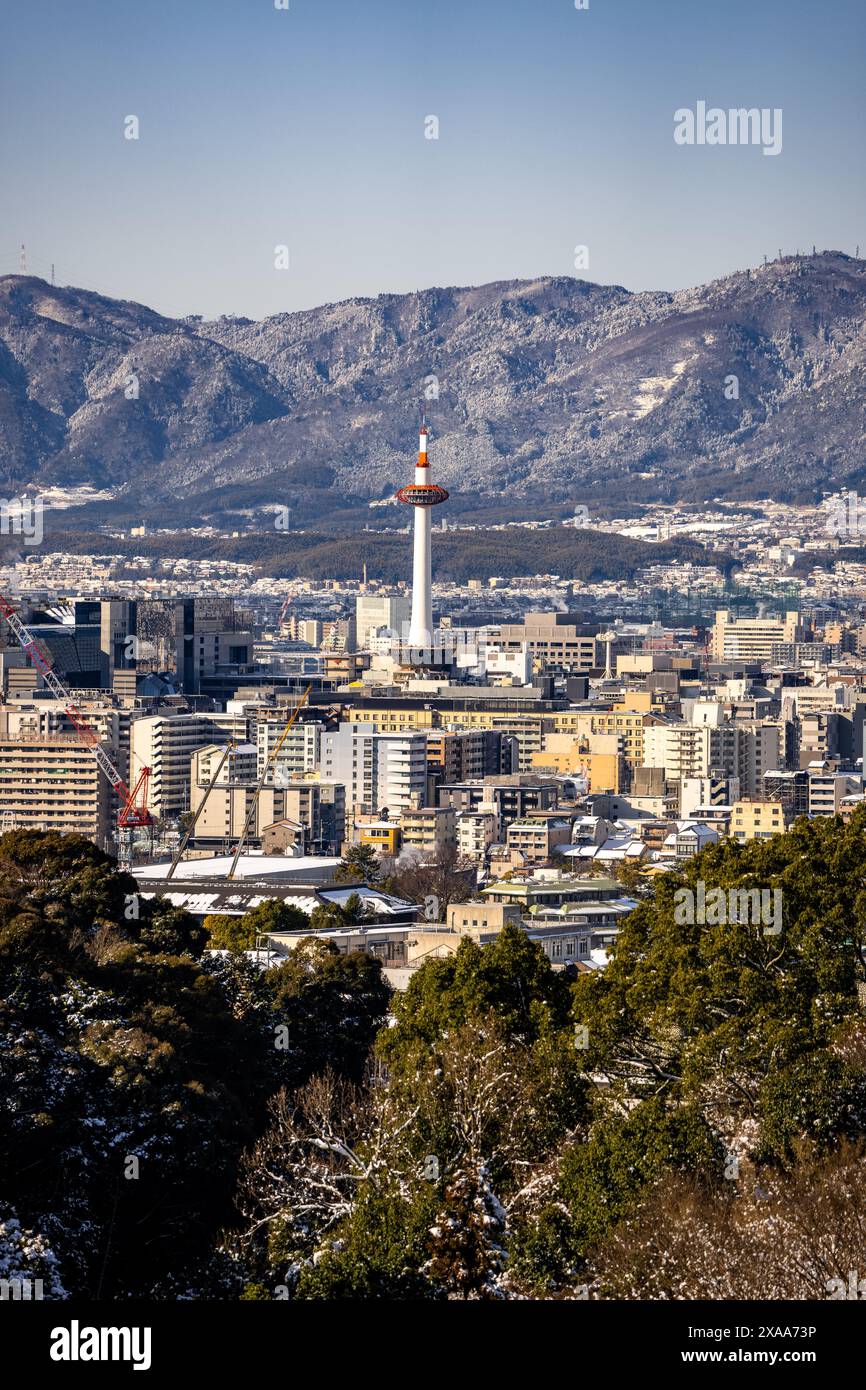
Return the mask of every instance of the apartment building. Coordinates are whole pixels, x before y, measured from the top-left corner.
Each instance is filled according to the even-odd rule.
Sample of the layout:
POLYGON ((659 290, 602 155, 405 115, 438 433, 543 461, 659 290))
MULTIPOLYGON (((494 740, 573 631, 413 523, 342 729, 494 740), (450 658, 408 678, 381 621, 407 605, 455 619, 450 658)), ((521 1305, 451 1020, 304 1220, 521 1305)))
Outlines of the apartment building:
POLYGON ((109 782, 99 768, 90 748, 75 735, 25 736, 14 738, 0 736, 0 830, 33 829, 62 833, 76 833, 85 836, 102 848, 111 849, 113 794, 109 782))
POLYGON ((711 638, 713 659, 718 662, 741 660, 751 662, 772 662, 774 648, 780 644, 789 644, 801 641, 804 635, 800 622, 800 612, 789 611, 782 617, 735 618, 729 610, 718 610, 715 614, 715 620, 711 638))
POLYGON ((390 815, 400 815, 406 810, 423 806, 426 793, 427 765, 426 736, 421 732, 394 735, 377 732, 372 724, 341 724, 337 731, 326 731, 321 738, 321 775, 326 780, 341 783, 346 787, 347 804, 355 811, 378 813, 386 809, 390 815))
POLYGON ((741 795, 745 797, 759 798, 763 795, 764 773, 783 769, 785 765, 785 726, 781 721, 764 720, 760 721, 736 721, 733 726, 736 745, 732 765, 719 764, 732 776, 736 776, 739 782, 741 795))
MULTIPOLYGON (((192 785, 190 810, 198 814, 195 832, 195 843, 215 841, 221 844, 237 840, 242 833, 254 801, 255 785, 253 781, 240 784, 215 786, 205 800, 206 787, 196 784, 192 785)), ((264 787, 260 793, 248 832, 250 840, 255 841, 261 838, 263 830, 277 822, 295 818, 290 816, 286 803, 286 791, 280 788, 264 787)))
MULTIPOLYGON (((48 738, 58 735, 76 736, 76 729, 67 712, 65 701, 40 699, 36 700, 15 700, 0 707, 0 734, 13 738, 48 738)), ((123 776, 128 774, 128 733, 131 717, 130 710, 120 708, 108 697, 95 692, 90 696, 84 691, 77 699, 77 705, 91 727, 105 745, 123 776)))
POLYGON ((391 630, 397 640, 404 640, 408 635, 408 627, 411 616, 411 597, 404 595, 359 594, 356 599, 355 624, 357 645, 361 649, 368 648, 371 636, 379 629, 384 628, 391 630))
POLYGON ((214 725, 208 718, 195 714, 160 714, 133 719, 130 728, 130 752, 132 775, 137 775, 136 768, 151 767, 150 807, 153 814, 159 817, 176 816, 190 807, 191 758, 194 752, 214 743, 214 725))
POLYGON ((483 864, 491 846, 500 841, 500 827, 499 818, 494 807, 484 808, 483 802, 476 811, 465 811, 457 814, 457 845, 460 856, 471 860, 477 864, 483 864))
POLYGON ((564 775, 575 774, 587 778, 589 795, 599 792, 618 793, 625 790, 627 783, 627 773, 623 736, 611 734, 594 734, 579 736, 568 734, 547 733, 544 740, 544 751, 533 755, 534 770, 552 772, 564 775))
POLYGON ((477 811, 485 804, 493 807, 498 820, 500 833, 504 832, 513 821, 536 812, 543 812, 555 809, 559 801, 560 785, 557 781, 539 776, 515 774, 501 778, 487 778, 482 781, 442 785, 438 790, 439 806, 452 806, 457 812, 477 811))
POLYGON ((730 837, 742 844, 756 839, 763 840, 784 832, 787 824, 786 811, 780 802, 746 798, 738 801, 732 807, 730 830, 730 837))
POLYGON ((399 822, 387 820, 376 820, 358 819, 355 829, 357 840, 360 845, 368 845, 375 849, 379 854, 391 857, 396 856, 401 846, 401 831, 399 822))
MULTIPOLYGON (((275 763, 267 773, 267 784, 283 785, 289 781, 317 771, 321 760, 321 738, 326 726, 322 721, 311 720, 307 721, 296 720, 286 734, 275 763)), ((257 776, 261 776, 278 743, 283 736, 289 715, 284 710, 276 717, 259 718, 256 723, 257 776)))
POLYGON ((457 842, 456 826, 457 814, 451 807, 426 807, 406 810, 401 815, 400 826, 403 849, 410 848, 416 850, 426 858, 436 858, 444 851, 456 848, 457 842))
POLYGON ((506 849, 512 863, 525 866, 546 864, 559 846, 565 846, 571 843, 572 826, 570 821, 554 819, 522 819, 511 822, 506 833, 506 849))
POLYGON ((644 763, 644 727, 654 709, 659 709, 650 692, 628 692, 623 701, 615 703, 610 709, 588 711, 568 710, 555 713, 549 717, 553 732, 585 738, 600 736, 615 737, 621 740, 621 750, 628 766, 633 769, 644 763))
POLYGON ((646 768, 662 768, 666 779, 681 781, 686 779, 707 777, 711 767, 727 767, 733 760, 732 756, 723 757, 726 732, 732 746, 734 741, 732 731, 706 726, 697 726, 681 721, 672 721, 653 718, 644 729, 644 744, 643 763, 646 768))
POLYGON ((433 794, 430 799, 435 802, 435 789, 439 784, 472 780, 511 771, 510 750, 501 733, 493 730, 439 730, 427 732, 427 754, 428 776, 433 794), (504 757, 508 763, 507 767, 503 766, 504 757))
POLYGON ((863 792, 863 779, 859 776, 824 768, 809 768, 808 773, 808 812, 810 816, 826 815, 831 816, 841 814, 843 800, 851 796, 863 792))
POLYGON ((519 651, 525 645, 537 669, 568 673, 577 673, 596 669, 599 664, 599 648, 595 627, 582 622, 579 615, 550 612, 527 613, 523 623, 501 625, 498 630, 497 645, 506 653, 519 651))

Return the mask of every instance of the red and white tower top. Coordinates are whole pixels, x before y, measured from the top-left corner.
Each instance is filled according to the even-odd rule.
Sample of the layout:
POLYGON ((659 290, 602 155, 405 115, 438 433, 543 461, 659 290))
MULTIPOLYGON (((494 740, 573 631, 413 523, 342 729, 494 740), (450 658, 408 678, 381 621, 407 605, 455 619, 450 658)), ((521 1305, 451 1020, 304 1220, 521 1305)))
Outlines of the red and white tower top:
POLYGON ((418 507, 429 507, 441 504, 448 499, 448 491, 430 482, 430 472, 428 454, 428 428, 422 416, 422 421, 419 438, 419 451, 414 482, 400 489, 396 495, 400 502, 418 507))

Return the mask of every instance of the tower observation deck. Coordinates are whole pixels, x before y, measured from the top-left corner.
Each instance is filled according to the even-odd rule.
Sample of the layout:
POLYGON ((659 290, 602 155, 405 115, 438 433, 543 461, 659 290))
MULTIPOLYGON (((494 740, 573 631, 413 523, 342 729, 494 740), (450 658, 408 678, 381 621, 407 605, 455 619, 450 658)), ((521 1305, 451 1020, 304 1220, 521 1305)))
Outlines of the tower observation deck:
POLYGON ((428 430, 425 422, 421 424, 419 452, 414 481, 400 489, 396 495, 399 502, 415 507, 412 603, 409 637, 409 646, 424 649, 432 648, 432 591, 431 508, 446 501, 449 495, 447 491, 431 481, 428 454, 428 430))

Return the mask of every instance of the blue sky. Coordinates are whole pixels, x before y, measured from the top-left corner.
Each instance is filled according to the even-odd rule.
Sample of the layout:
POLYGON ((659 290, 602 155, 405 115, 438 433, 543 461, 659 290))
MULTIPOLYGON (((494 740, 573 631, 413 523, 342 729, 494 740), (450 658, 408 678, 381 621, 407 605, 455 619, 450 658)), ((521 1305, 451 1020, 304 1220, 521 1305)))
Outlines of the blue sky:
POLYGON ((354 296, 575 272, 574 246, 589 246, 588 279, 640 289, 672 289, 709 280, 786 249, 866 247, 866 208, 862 153, 866 131, 866 7, 858 0, 593 0, 586 12, 566 0, 294 0, 281 11, 269 0, 43 0, 5 0, 0 72, 0 273, 17 270, 17 245, 27 242, 30 270, 72 283, 145 302, 167 313, 241 313, 256 317, 354 296), (673 142, 674 111, 702 100, 714 106, 782 107, 784 144, 777 159, 752 146, 682 147, 673 142), (140 140, 123 139, 124 116, 140 120, 140 140), (277 245, 289 246, 289 270, 273 269, 277 245), (439 140, 424 139, 428 115, 439 117, 439 140))

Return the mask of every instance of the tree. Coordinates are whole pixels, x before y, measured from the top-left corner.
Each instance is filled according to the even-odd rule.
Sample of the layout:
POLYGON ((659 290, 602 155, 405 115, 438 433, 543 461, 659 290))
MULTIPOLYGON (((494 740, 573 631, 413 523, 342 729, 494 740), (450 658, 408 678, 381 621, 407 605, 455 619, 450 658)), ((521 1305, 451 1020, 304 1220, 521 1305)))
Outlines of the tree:
POLYGON ((490 1186, 485 1168, 482 1164, 478 1169, 460 1168, 446 1187, 443 1204, 430 1230, 429 1259, 423 1269, 433 1284, 448 1292, 448 1296, 469 1299, 502 1297, 504 1293, 501 1280, 507 1261, 507 1251, 502 1243, 506 1226, 506 1213, 490 1186))
POLYGON ((523 928, 509 923, 490 946, 482 947, 465 937, 454 955, 426 962, 412 977, 406 990, 396 996, 392 1007, 396 1023, 380 1038, 379 1047, 384 1057, 393 1065, 401 1054, 415 1056, 419 1047, 430 1047, 449 1030, 492 1013, 507 1036, 533 1041, 547 1032, 569 1028, 571 1008, 571 989, 564 975, 552 969, 540 945, 530 941, 523 928))
POLYGON ((212 950, 224 950, 233 953, 240 953, 254 949, 256 942, 256 931, 242 915, 212 914, 205 917, 203 925, 208 934, 208 947, 212 950))
POLYGON ((328 901, 314 908, 309 919, 309 926, 315 932, 330 930, 348 930, 376 920, 376 912, 374 907, 365 903, 359 893, 351 893, 343 903, 328 901))
POLYGON ((16 1286, 19 1297, 31 1299, 47 1297, 53 1300, 65 1299, 67 1295, 59 1277, 59 1260, 43 1234, 23 1228, 13 1212, 0 1213, 0 1283, 16 1286))
POLYGON ((742 1171, 739 1180, 710 1187, 685 1175, 670 1176, 646 1193, 634 1213, 602 1243, 595 1254, 589 1274, 596 1296, 617 1299, 791 1300, 862 1299, 866 1291, 866 1228, 861 1217, 866 1193, 866 1165, 862 1146, 845 1145, 827 1158, 804 1162, 787 1171, 742 1171))
POLYGON ((254 1143, 266 1121, 266 1100, 283 1085, 301 1086, 315 1069, 329 1066, 362 1074, 373 1039, 385 1020, 390 993, 377 960, 302 949, 286 969, 262 970, 242 955, 195 957, 187 917, 166 903, 135 902, 140 915, 126 915, 134 883, 92 845, 78 838, 18 832, 0 842, 0 1209, 13 1213, 29 1248, 52 1252, 57 1282, 73 1297, 102 1298, 209 1295, 225 1297, 233 1271, 212 1254, 215 1235, 230 1219, 240 1153, 254 1143))
POLYGON ((389 892, 426 908, 432 905, 434 909, 434 920, 445 921, 450 905, 471 900, 476 887, 477 871, 474 862, 459 855, 455 846, 445 846, 432 862, 402 863, 396 861, 383 885, 389 892))
POLYGON ((378 883, 380 875, 380 864, 375 850, 371 845, 362 844, 348 847, 334 875, 335 881, 339 883, 351 883, 360 882, 372 885, 378 883))
POLYGON ((365 952, 341 953, 329 942, 306 937, 292 951, 285 961, 266 973, 267 986, 280 1022, 287 1028, 292 1053, 298 1060, 304 1080, 327 1068, 357 1080, 363 1075, 372 1043, 386 1019, 392 995, 378 959, 365 952))
POLYGON ((310 917, 304 910, 289 902, 278 899, 268 899, 246 913, 242 919, 246 928, 256 934, 263 935, 272 932, 299 931, 309 929, 310 917))
POLYGON ((857 1010, 866 899, 865 811, 859 811, 846 828, 826 818, 800 822, 785 836, 741 846, 729 840, 704 852, 680 875, 668 875, 654 886, 654 895, 626 919, 607 970, 576 981, 575 1016, 587 1028, 590 1065, 605 1080, 607 1100, 627 1107, 658 1094, 670 1105, 693 1105, 730 1145, 748 1128, 757 1155, 790 1158, 799 1139, 808 1138, 825 1144, 866 1120, 859 1070, 832 1050, 837 1031, 857 1010), (700 922, 678 922, 674 897, 682 887, 694 892, 699 878, 709 888, 780 892, 784 910, 779 930, 751 921, 700 922))

